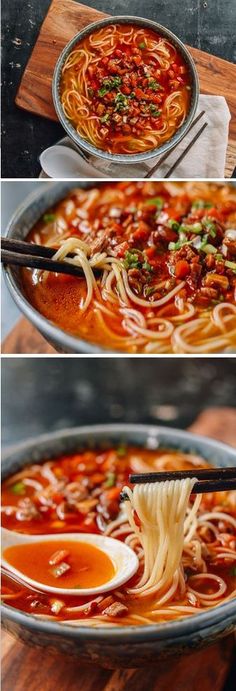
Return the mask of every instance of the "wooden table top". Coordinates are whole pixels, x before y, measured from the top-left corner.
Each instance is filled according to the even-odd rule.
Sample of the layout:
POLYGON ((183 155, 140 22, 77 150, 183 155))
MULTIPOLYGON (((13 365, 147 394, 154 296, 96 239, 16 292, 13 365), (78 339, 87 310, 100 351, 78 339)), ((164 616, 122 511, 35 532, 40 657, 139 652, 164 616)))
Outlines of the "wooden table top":
POLYGON ((54 348, 49 344, 39 332, 27 319, 23 317, 17 323, 3 341, 1 350, 2 354, 55 354, 56 352, 54 348))
MULTIPOLYGON (((25 69, 16 97, 17 105, 29 112, 56 120, 57 118, 52 100, 52 91, 51 87, 54 68, 59 55, 66 44, 76 33, 89 24, 108 16, 108 15, 73 0, 52 0, 47 14, 41 27, 37 40, 25 69)), ((236 79, 236 68, 234 64, 191 46, 187 46, 195 61, 200 81, 200 90, 203 94, 224 96, 227 101, 231 115, 225 171, 225 177, 231 177, 235 165, 236 143, 236 96, 235 91, 232 87, 236 79)))
MULTIPOLYGON (((31 648, 14 639, 5 632, 2 638, 2 685, 3 691, 47 691, 79 691, 147 691, 192 691, 224 691, 228 691, 224 686, 232 662, 234 641, 232 637, 223 639, 214 645, 186 656, 146 668, 142 669, 117 670, 113 671, 102 669, 93 664, 89 666, 70 658, 53 654, 48 650, 31 648)), ((236 410, 228 408, 222 408, 203 412, 191 426, 193 432, 211 436, 223 441, 229 442, 236 447, 236 410)))

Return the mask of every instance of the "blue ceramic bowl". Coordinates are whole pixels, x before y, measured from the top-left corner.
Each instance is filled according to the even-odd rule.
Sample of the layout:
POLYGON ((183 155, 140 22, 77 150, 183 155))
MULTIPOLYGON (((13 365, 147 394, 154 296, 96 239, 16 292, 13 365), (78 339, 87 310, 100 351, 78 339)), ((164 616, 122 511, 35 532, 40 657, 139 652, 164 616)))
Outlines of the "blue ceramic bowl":
POLYGON ((54 105, 59 120, 67 133, 76 144, 88 153, 115 163, 130 164, 147 161, 158 155, 161 155, 171 149, 180 142, 189 129, 195 114, 198 102, 199 94, 199 85, 197 73, 193 59, 183 43, 168 29, 157 23, 151 20, 130 16, 115 16, 90 24, 84 29, 74 36, 62 51, 55 68, 52 85, 52 93, 54 105), (95 31, 114 23, 117 24, 129 24, 136 25, 140 27, 150 29, 167 39, 175 46, 187 65, 190 73, 192 86, 190 107, 186 118, 183 124, 172 137, 161 146, 139 154, 111 154, 92 145, 79 135, 71 123, 66 117, 61 104, 60 93, 60 87, 61 73, 65 62, 68 56, 78 43, 95 31))
MULTIPOLYGON (((110 669, 142 667, 148 664, 156 664, 167 657, 180 655, 208 645, 233 631, 236 624, 236 598, 203 613, 168 623, 149 626, 101 627, 95 629, 89 626, 83 627, 73 627, 62 623, 40 620, 4 604, 2 608, 2 623, 4 628, 14 636, 31 645, 46 647, 53 651, 70 654, 85 662, 90 662, 110 669)), ((11 448, 4 456, 2 469, 4 478, 16 472, 30 462, 39 462, 44 459, 83 448, 104 447, 109 443, 116 444, 123 442, 149 448, 168 447, 202 455, 205 459, 217 466, 236 465, 236 451, 220 442, 183 431, 150 425, 111 424, 68 429, 35 438, 11 448)))

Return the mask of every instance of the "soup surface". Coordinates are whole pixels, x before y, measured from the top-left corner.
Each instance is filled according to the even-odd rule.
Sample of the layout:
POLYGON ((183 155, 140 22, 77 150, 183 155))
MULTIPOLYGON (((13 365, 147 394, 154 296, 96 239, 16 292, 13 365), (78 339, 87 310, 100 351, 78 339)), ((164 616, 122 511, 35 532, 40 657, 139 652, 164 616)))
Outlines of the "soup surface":
MULTIPOLYGON (((85 624, 99 625, 104 623, 121 624, 151 624, 198 613, 217 605, 236 594, 236 520, 235 491, 203 495, 198 512, 195 530, 190 541, 183 548, 181 572, 181 579, 166 597, 166 591, 145 598, 129 594, 129 587, 137 585, 143 570, 143 556, 142 549, 128 522, 124 508, 119 499, 122 487, 128 483, 129 473, 156 470, 195 469, 208 466, 200 457, 171 450, 152 450, 121 446, 117 448, 86 450, 57 458, 45 460, 40 464, 27 466, 20 472, 4 481, 2 486, 3 524, 8 529, 31 534, 65 533, 65 551, 70 550, 70 543, 66 542, 66 532, 85 532, 105 534, 124 541, 137 553, 140 563, 138 573, 118 590, 96 597, 61 596, 33 591, 16 582, 9 574, 4 573, 2 580, 2 598, 5 603, 32 614, 85 624)), ((82 573, 77 576, 81 585, 82 573)), ((47 557, 52 557, 51 547, 47 557)), ((190 507, 195 498, 192 494, 190 507)), ((108 581, 108 567, 106 573, 108 581)))
POLYGON ((137 26, 115 24, 100 29, 84 39, 75 47, 66 60, 62 72, 60 91, 61 102, 65 114, 79 134, 96 147, 113 154, 131 154, 140 153, 159 146, 172 137, 185 119, 189 109, 191 90, 191 79, 188 68, 181 54, 172 43, 151 30, 137 26))
POLYGON ((48 211, 30 232, 27 240, 60 249, 56 256, 60 260, 72 253, 75 257, 69 260, 83 268, 85 279, 24 269, 22 273, 23 286, 27 297, 34 307, 48 319, 71 334, 108 349, 134 353, 200 353, 229 352, 236 347, 236 190, 229 184, 193 183, 120 182, 116 183, 103 183, 89 190, 75 189, 62 201, 48 211), (94 276, 93 268, 100 268, 102 276, 94 276))
POLYGON ((92 545, 85 543, 65 540, 56 542, 39 542, 32 544, 19 545, 9 547, 4 550, 4 558, 16 569, 20 571, 30 578, 52 587, 60 588, 77 589, 97 587, 111 580, 115 574, 115 569, 112 561, 103 551, 92 545))

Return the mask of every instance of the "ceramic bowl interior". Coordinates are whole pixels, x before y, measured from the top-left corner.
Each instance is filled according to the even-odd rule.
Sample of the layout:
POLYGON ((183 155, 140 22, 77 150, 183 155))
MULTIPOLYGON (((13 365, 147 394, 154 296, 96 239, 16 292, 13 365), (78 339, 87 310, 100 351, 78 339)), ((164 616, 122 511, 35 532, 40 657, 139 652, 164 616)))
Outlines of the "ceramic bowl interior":
MULTIPOLYGON (((132 667, 142 666, 150 662, 156 662, 170 655, 178 655, 190 651, 194 648, 204 646, 233 631, 236 623, 236 598, 205 612, 169 623, 150 626, 95 628, 87 626, 78 628, 56 622, 40 620, 4 604, 3 609, 3 624, 7 630, 28 642, 38 645, 46 645, 77 656, 84 660, 91 660, 103 666, 118 667, 132 667)), ((52 458, 64 453, 82 449, 98 447, 105 448, 112 444, 126 443, 153 449, 167 447, 198 454, 215 465, 225 466, 236 464, 236 454, 235 450, 219 442, 183 431, 162 427, 146 425, 112 424, 73 428, 42 436, 11 448, 4 454, 2 471, 4 478, 16 472, 30 462, 39 462, 47 458, 52 458)))
POLYGON ((115 163, 128 164, 138 162, 147 161, 155 156, 160 155, 174 147, 184 136, 187 132, 190 126, 197 108, 199 93, 199 86, 196 68, 193 60, 189 52, 181 41, 169 30, 153 21, 137 17, 127 16, 115 16, 90 24, 72 38, 70 42, 66 45, 61 54, 56 65, 53 78, 52 91, 54 106, 58 117, 62 125, 67 133, 76 144, 88 153, 115 163), (95 31, 114 23, 119 24, 133 24, 144 28, 151 29, 171 42, 181 54, 188 66, 191 77, 192 86, 190 106, 188 114, 184 122, 171 139, 170 139, 161 146, 139 154, 111 154, 95 147, 79 135, 66 117, 61 104, 60 95, 60 87, 61 73, 65 62, 68 56, 74 48, 76 44, 95 31))

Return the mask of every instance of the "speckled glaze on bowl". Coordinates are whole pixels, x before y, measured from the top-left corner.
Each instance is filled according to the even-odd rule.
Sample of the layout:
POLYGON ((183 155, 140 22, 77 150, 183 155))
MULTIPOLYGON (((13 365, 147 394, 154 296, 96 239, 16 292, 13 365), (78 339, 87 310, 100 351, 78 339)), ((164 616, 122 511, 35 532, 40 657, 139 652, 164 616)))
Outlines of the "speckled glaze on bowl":
MULTIPOLYGON (((65 353, 78 353, 95 354, 109 352, 113 351, 101 348, 97 345, 71 335, 47 319, 36 310, 29 302, 24 293, 19 268, 10 265, 3 267, 3 273, 8 288, 16 304, 23 313, 34 325, 44 337, 58 352, 65 353)), ((43 183, 44 189, 40 188, 40 190, 29 195, 17 209, 8 224, 6 231, 7 237, 23 240, 34 225, 49 208, 64 198, 76 185, 82 188, 87 189, 102 184, 98 181, 88 182, 54 182, 53 181, 43 183)))
POLYGON ((54 72, 52 86, 52 93, 54 105, 59 120, 67 133, 77 145, 83 149, 88 153, 113 162, 113 163, 130 164, 147 161, 158 155, 161 155, 171 149, 180 142, 187 132, 192 122, 198 104, 199 92, 199 85, 197 71, 193 60, 189 52, 185 46, 170 30, 151 20, 130 16, 114 16, 88 25, 88 26, 73 37, 63 50, 57 62, 54 72), (189 111, 183 124, 172 137, 161 146, 138 154, 112 154, 96 147, 80 136, 65 115, 61 104, 60 93, 60 86, 61 74, 65 61, 70 53, 74 49, 75 45, 95 31, 114 23, 117 24, 130 24, 145 28, 150 29, 167 39, 173 44, 183 57, 191 75, 192 87, 189 111))
MULTIPOLYGON (((72 655, 84 662, 91 662, 110 669, 142 667, 148 664, 156 664, 168 657, 181 655, 213 643, 218 639, 234 631, 236 623, 236 598, 203 613, 170 623, 149 626, 119 627, 74 627, 61 623, 41 620, 5 605, 2 606, 2 623, 5 630, 30 645, 45 647, 49 650, 72 655)), ((16 472, 30 462, 39 462, 44 459, 84 448, 105 447, 110 444, 130 443, 149 448, 167 447, 200 454, 208 461, 220 466, 236 465, 236 451, 225 444, 180 430, 149 425, 111 424, 67 429, 55 433, 43 435, 15 446, 8 450, 3 459, 2 469, 3 479, 16 472)))

